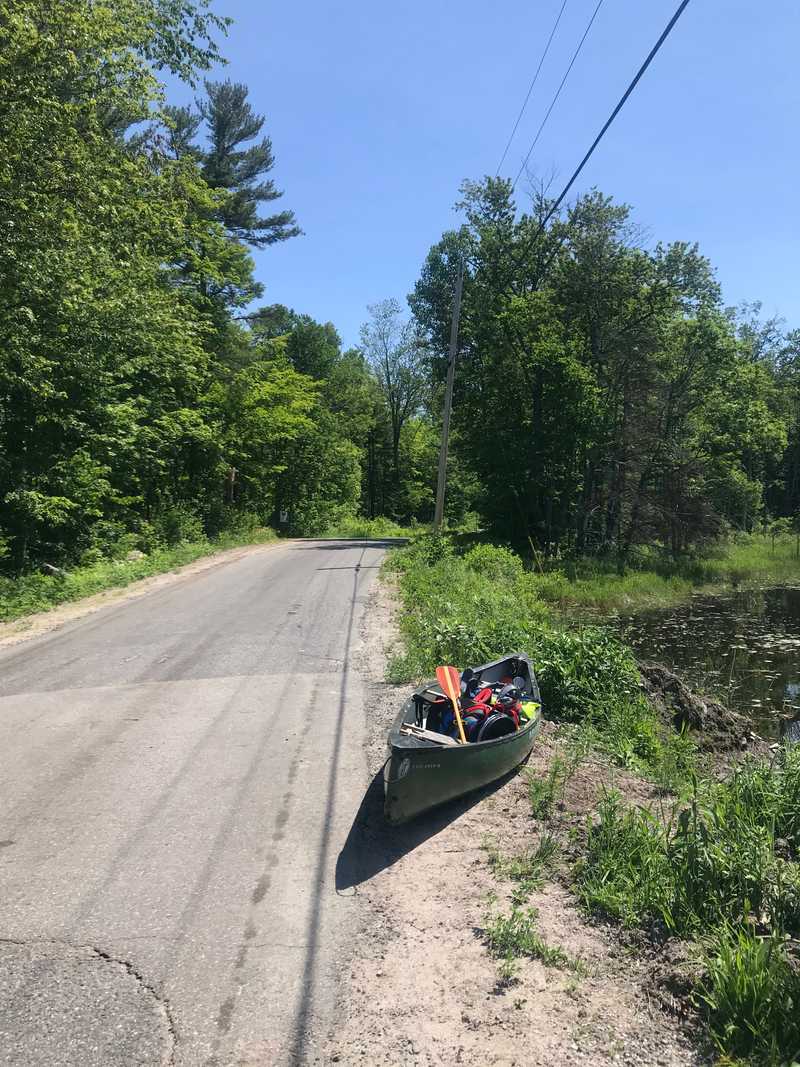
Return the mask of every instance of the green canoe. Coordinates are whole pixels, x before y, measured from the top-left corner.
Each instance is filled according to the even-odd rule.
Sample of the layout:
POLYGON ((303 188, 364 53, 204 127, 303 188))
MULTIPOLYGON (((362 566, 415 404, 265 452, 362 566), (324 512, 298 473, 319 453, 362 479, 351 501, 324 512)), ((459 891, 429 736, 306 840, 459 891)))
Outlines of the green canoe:
MULTIPOLYGON (((384 767, 385 817, 392 824, 402 823, 432 808, 491 783, 515 768, 529 755, 541 723, 541 709, 517 731, 493 740, 454 745, 446 744, 400 732, 403 726, 420 726, 420 712, 426 694, 442 694, 439 685, 433 683, 418 689, 404 705, 389 731, 388 740, 389 757, 384 767)), ((529 660, 523 654, 511 654, 501 659, 474 669, 474 675, 487 684, 510 678, 523 680, 523 700, 540 702, 539 688, 529 660)))

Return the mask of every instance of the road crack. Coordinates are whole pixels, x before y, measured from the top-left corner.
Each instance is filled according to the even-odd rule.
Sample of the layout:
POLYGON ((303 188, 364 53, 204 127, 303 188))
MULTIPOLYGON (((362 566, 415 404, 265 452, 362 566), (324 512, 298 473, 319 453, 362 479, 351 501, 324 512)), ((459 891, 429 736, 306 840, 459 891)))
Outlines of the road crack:
POLYGON ((33 946, 54 946, 78 952, 83 951, 89 952, 104 962, 121 968, 150 996, 162 1015, 168 1035, 168 1047, 163 1067, 175 1067, 178 1041, 178 1033, 169 1002, 163 993, 151 982, 128 960, 117 956, 95 945, 82 942, 74 942, 58 938, 31 938, 23 939, 0 936, 0 945, 11 945, 22 948, 33 946))

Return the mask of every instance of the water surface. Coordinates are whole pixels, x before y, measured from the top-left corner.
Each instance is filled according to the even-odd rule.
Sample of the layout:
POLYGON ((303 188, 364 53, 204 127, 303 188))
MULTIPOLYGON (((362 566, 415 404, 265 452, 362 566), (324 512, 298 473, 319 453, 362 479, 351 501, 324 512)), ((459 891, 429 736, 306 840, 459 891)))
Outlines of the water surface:
POLYGON ((776 735, 778 716, 800 710, 800 587, 783 586, 713 596, 697 595, 675 608, 654 610, 618 618, 616 622, 641 661, 661 663, 674 670, 692 687, 718 699, 727 706, 750 716, 764 735, 776 735))

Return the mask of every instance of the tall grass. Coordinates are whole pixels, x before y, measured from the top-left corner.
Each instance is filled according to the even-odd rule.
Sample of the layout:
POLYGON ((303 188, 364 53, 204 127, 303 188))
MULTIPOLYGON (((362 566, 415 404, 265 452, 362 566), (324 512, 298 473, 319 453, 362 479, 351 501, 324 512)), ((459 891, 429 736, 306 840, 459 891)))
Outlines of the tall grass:
POLYGON ((705 974, 695 990, 695 1001, 706 1016, 711 1038, 720 1052, 729 1059, 777 1067, 800 1062, 800 973, 789 957, 785 938, 776 934, 761 937, 750 927, 733 927, 727 924, 706 940, 704 955, 705 974))
POLYGON ((585 860, 579 868, 578 885, 582 898, 591 907, 632 925, 656 919, 672 933, 693 935, 707 927, 729 922, 753 922, 774 931, 800 935, 800 867, 786 856, 795 856, 798 845, 796 808, 800 798, 800 752, 789 751, 783 764, 771 767, 751 760, 737 767, 728 782, 697 782, 690 803, 677 806, 666 819, 645 810, 625 808, 617 795, 608 792, 600 802, 597 823, 589 826, 585 860))
POLYGON ((532 583, 539 597, 547 603, 563 610, 629 611, 669 605, 685 600, 694 591, 732 585, 796 582, 800 581, 800 561, 797 557, 794 539, 773 541, 767 536, 752 534, 721 542, 709 549, 706 555, 676 560, 644 550, 625 574, 618 574, 613 564, 591 559, 571 561, 532 576, 532 583))
POLYGON ((61 575, 30 574, 15 578, 0 578, 0 622, 10 621, 32 613, 46 611, 63 603, 81 599, 110 588, 123 587, 137 580, 174 569, 221 550, 248 544, 266 543, 277 538, 270 528, 260 527, 236 533, 224 533, 214 540, 203 538, 170 546, 161 546, 137 558, 104 559, 66 571, 61 575))
POLYGON ((800 750, 789 750, 773 764, 749 761, 739 765, 727 782, 696 782, 690 803, 677 806, 664 817, 645 810, 625 808, 619 796, 607 792, 598 808, 598 819, 588 827, 585 855, 576 867, 576 889, 587 907, 631 926, 658 922, 670 933, 699 940, 703 972, 694 997, 707 1016, 710 1034, 722 1053, 730 1057, 745 1057, 749 1062, 776 1065, 793 1062, 800 1051, 800 974, 786 947, 800 932, 800 750))

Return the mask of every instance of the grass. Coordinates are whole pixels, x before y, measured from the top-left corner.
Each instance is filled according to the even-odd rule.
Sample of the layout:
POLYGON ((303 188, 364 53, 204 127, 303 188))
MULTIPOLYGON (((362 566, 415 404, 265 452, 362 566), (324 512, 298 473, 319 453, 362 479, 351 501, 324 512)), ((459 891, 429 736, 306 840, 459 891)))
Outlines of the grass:
POLYGON ((644 553, 625 574, 619 575, 613 566, 596 560, 580 560, 532 576, 533 587, 544 602, 562 611, 571 612, 591 610, 602 613, 623 612, 670 606, 686 599, 694 592, 719 590, 724 587, 800 581, 800 561, 797 557, 794 539, 772 541, 767 535, 751 534, 720 543, 712 547, 705 556, 674 560, 657 556, 652 552, 644 553))
POLYGON ((687 936, 724 923, 753 923, 767 931, 800 935, 800 867, 790 858, 799 855, 800 752, 789 749, 783 762, 772 766, 753 760, 739 765, 727 782, 696 781, 689 804, 678 803, 665 816, 636 808, 625 808, 618 795, 606 792, 598 807, 599 820, 588 828, 585 858, 578 870, 577 885, 580 896, 591 910, 598 911, 633 926, 656 920, 669 932, 687 936))
POLYGON ((586 729, 579 729, 564 748, 564 754, 557 753, 553 755, 546 777, 540 777, 532 770, 527 772, 528 794, 532 813, 536 819, 547 820, 551 818, 557 806, 564 802, 566 787, 588 754, 592 743, 593 733, 586 729))
POLYGON ((516 906, 525 903, 533 892, 543 884, 544 875, 552 866, 558 854, 559 847, 556 839, 552 834, 544 833, 535 848, 514 856, 507 856, 502 853, 494 842, 486 841, 484 845, 490 867, 499 879, 515 882, 512 892, 512 901, 516 906))
POLYGON ((587 909, 631 926, 660 925, 665 933, 698 941, 702 974, 694 993, 694 1001, 705 1017, 712 1042, 729 1061, 775 1066, 794 1062, 800 1053, 800 974, 795 953, 800 925, 800 750, 790 749, 772 764, 751 760, 738 765, 727 781, 696 780, 690 801, 661 814, 624 806, 618 794, 606 793, 598 807, 598 819, 588 825, 585 854, 575 868, 575 888, 587 909))
POLYGON ((192 562, 199 558, 230 548, 251 544, 265 543, 275 539, 276 535, 271 529, 263 527, 241 533, 225 534, 214 540, 202 539, 157 548, 137 559, 105 559, 69 570, 62 576, 31 574, 16 578, 0 578, 0 622, 10 621, 30 614, 49 610, 63 603, 82 599, 108 589, 125 586, 140 579, 172 570, 192 562))
POLYGON ((547 945, 536 928, 538 913, 535 908, 524 908, 514 905, 508 915, 488 913, 486 917, 484 935, 490 951, 500 962, 500 977, 507 981, 515 974, 515 963, 521 956, 539 960, 546 966, 572 970, 580 972, 584 966, 580 960, 570 957, 562 947, 547 945))
POLYGON ((705 973, 695 992, 695 1002, 706 1017, 710 1035, 717 1048, 726 1058, 778 1067, 800 1061, 800 974, 789 958, 785 939, 778 935, 758 936, 752 928, 736 928, 727 926, 720 929, 714 938, 707 939, 703 960, 705 973))

